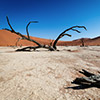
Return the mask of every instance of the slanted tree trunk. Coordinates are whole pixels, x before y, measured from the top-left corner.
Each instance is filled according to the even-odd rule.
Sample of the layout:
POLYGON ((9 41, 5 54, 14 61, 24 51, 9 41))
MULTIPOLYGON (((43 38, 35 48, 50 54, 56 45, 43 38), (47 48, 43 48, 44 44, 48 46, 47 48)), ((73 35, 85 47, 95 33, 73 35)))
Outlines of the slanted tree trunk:
POLYGON ((82 45, 80 46, 82 47, 86 46, 84 44, 84 38, 82 38, 81 41, 82 45))
POLYGON ((21 34, 21 33, 15 31, 12 27, 9 21, 8 17, 6 17, 7 19, 8 25, 10 26, 11 30, 9 29, 4 29, 9 31, 20 36, 22 38, 20 39, 25 39, 38 45, 39 46, 31 47, 27 47, 20 49, 16 50, 19 51, 25 51, 27 49, 34 49, 34 50, 38 48, 43 48, 47 49, 51 51, 54 51, 54 49, 50 46, 41 45, 41 44, 34 40, 30 38, 28 30, 28 27, 30 23, 37 23, 37 21, 30 21, 26 27, 27 34, 27 38, 26 36, 21 34))

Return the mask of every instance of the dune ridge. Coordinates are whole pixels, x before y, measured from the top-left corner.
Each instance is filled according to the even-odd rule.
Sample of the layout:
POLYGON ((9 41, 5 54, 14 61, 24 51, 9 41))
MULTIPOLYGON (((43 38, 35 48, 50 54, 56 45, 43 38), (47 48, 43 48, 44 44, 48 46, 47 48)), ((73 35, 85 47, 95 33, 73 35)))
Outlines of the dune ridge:
MULTIPOLYGON (((10 32, 6 30, 0 30, 0 46, 16 46, 16 43, 18 39, 19 38, 21 37, 17 35, 10 32)), ((89 45, 94 46, 100 46, 100 36, 92 39, 90 38, 83 38, 84 40, 84 44, 87 46, 91 46, 89 45)), ((59 46, 80 46, 81 44, 81 39, 76 39, 78 40, 68 41, 60 41, 56 44, 59 46)), ((42 44, 46 45, 50 45, 50 42, 53 40, 47 39, 46 39, 35 37, 30 36, 31 38, 42 44)), ((17 45, 18 46, 36 46, 36 44, 32 42, 25 40, 20 40, 17 45)))

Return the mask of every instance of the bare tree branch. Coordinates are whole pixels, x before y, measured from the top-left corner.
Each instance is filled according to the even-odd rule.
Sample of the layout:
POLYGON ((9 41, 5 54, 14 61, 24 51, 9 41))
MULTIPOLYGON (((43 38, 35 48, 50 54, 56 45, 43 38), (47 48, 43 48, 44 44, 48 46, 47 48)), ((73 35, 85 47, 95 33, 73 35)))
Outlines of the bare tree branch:
POLYGON ((6 16, 7 21, 9 26, 10 26, 12 32, 15 32, 11 25, 9 21, 8 16, 6 16))
POLYGON ((27 35, 30 40, 29 32, 28 31, 28 27, 30 24, 31 23, 38 23, 38 21, 31 21, 27 24, 26 29, 27 35))
MULTIPOLYGON (((87 30, 86 27, 82 26, 74 26, 63 31, 57 38, 54 42, 52 41, 50 44, 50 46, 46 46, 41 44, 34 40, 30 38, 28 30, 28 28, 31 22, 32 23, 37 23, 37 21, 30 21, 27 25, 26 27, 27 37, 26 36, 21 34, 21 33, 15 31, 11 25, 9 20, 8 17, 9 16, 6 16, 9 27, 10 25, 11 30, 9 29, 4 29, 7 30, 18 35, 23 39, 25 39, 32 42, 37 44, 39 46, 35 47, 28 47, 21 49, 24 50, 33 48, 34 49, 39 48, 43 48, 47 49, 51 51, 53 51, 57 49, 56 46, 57 43, 59 39, 66 35, 70 37, 71 37, 71 35, 66 33, 66 32, 70 30, 75 31, 79 33, 81 32, 76 29, 73 28, 85 28, 83 29, 87 30), (53 43, 53 47, 52 46, 53 43)), ((20 39, 17 41, 18 42, 20 39)))
POLYGON ((77 32, 80 33, 82 33, 76 29, 72 29, 72 30, 77 32))
MULTIPOLYGON (((56 49, 57 49, 56 46, 57 43, 60 38, 62 38, 67 31, 72 30, 78 32, 79 33, 81 32, 73 28, 85 28, 83 29, 87 30, 85 26, 74 26, 65 30, 58 36, 53 45, 53 48, 56 49)), ((67 36, 71 36, 72 35, 66 34, 67 36)))
POLYGON ((62 37, 66 35, 70 37, 71 37, 71 35, 66 33, 67 34, 63 34, 62 37))
POLYGON ((69 28, 64 31, 64 33, 67 31, 71 30, 75 28, 85 28, 83 29, 87 30, 85 26, 74 26, 70 28, 69 28))
MULTIPOLYGON (((25 37, 27 36, 21 34, 21 33, 15 31, 12 27, 8 18, 8 16, 6 17, 7 19, 8 25, 10 26, 11 30, 10 29, 6 29, 5 27, 5 30, 9 31, 18 35, 22 38, 20 39, 25 39, 32 42, 37 44, 39 46, 31 47, 27 47, 20 49, 16 50, 19 51, 27 51, 27 49, 31 50, 29 49, 34 49, 34 50, 38 48, 43 48, 47 49, 51 51, 54 51, 53 47, 49 46, 42 45, 36 41, 30 38, 28 30, 28 25, 29 27, 30 23, 37 23, 37 21, 30 21, 26 27, 27 35, 29 37, 25 37)), ((20 40, 19 38, 18 42, 20 40)))
POLYGON ((42 47, 42 45, 36 41, 32 39, 28 38, 20 33, 19 32, 15 32, 15 31, 12 27, 9 21, 8 16, 6 17, 7 19, 8 25, 10 26, 11 30, 7 29, 4 30, 7 30, 18 35, 22 37, 22 38, 35 43, 39 46, 42 47))

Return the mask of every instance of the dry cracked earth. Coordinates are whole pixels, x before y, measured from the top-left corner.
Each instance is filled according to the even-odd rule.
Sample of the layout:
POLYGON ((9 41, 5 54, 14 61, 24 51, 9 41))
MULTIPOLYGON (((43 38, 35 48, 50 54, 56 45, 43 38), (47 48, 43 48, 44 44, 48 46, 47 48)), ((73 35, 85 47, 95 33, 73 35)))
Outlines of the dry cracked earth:
POLYGON ((36 50, 38 51, 26 52, 16 52, 14 51, 18 48, 8 47, 0 47, 0 100, 100 100, 100 88, 94 87, 82 89, 83 88, 79 88, 78 89, 76 84, 71 83, 75 78, 83 76, 82 74, 77 71, 84 69, 94 73, 95 74, 100 74, 100 46, 90 46, 86 47, 72 46, 64 47, 62 46, 57 48, 61 51, 53 51, 53 52, 42 49, 36 50), (76 88, 72 88, 75 87, 77 87, 76 88))

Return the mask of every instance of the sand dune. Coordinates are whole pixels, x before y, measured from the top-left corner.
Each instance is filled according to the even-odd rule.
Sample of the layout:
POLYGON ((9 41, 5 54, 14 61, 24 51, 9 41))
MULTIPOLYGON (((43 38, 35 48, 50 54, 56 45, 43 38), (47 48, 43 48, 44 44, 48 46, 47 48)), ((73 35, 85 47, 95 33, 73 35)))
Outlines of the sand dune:
MULTIPOLYGON (((19 37, 19 36, 8 31, 4 30, 0 30, 0 46, 16 46, 16 43, 19 37)), ((62 46, 76 46, 81 45, 81 39, 76 39, 78 40, 68 41, 59 41, 57 45, 62 46)), ((85 45, 88 45, 86 46, 91 45, 97 46, 100 45, 100 37, 97 37, 92 39, 88 38, 84 38, 84 41, 85 45)), ((32 37, 31 38, 42 44, 49 45, 52 40, 39 38, 35 37, 30 36, 32 37)), ((34 43, 30 42, 26 40, 22 40, 20 41, 19 41, 17 45, 19 46, 23 45, 21 46, 28 46, 37 45, 34 43)))
MULTIPOLYGON (((18 39, 20 36, 17 35, 8 31, 4 30, 0 30, 0 46, 16 46, 16 43, 18 39)), ((18 46, 22 45, 23 46, 37 45, 35 43, 25 40, 21 40, 18 42, 18 46)), ((37 41, 42 44, 48 44, 52 41, 51 40, 38 38, 36 37, 30 37, 33 39, 37 41)))

